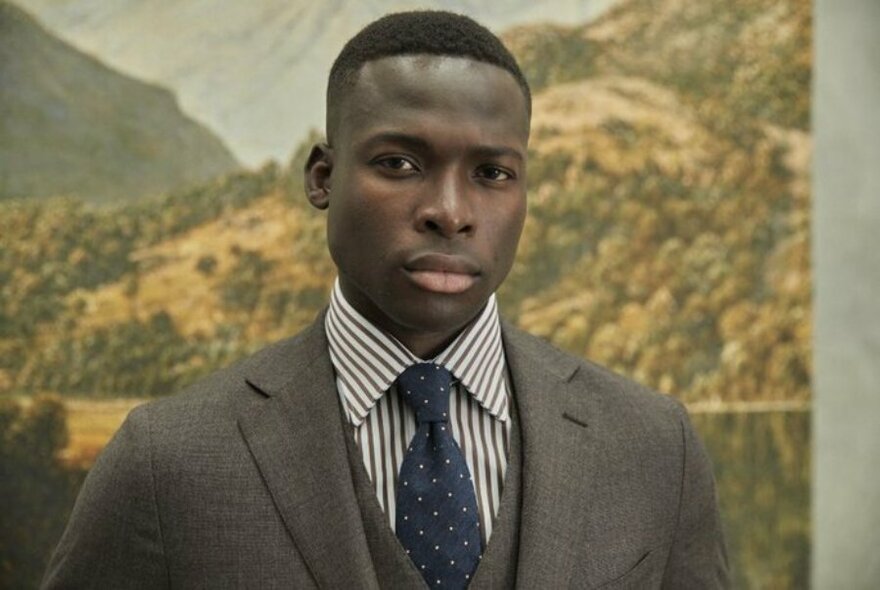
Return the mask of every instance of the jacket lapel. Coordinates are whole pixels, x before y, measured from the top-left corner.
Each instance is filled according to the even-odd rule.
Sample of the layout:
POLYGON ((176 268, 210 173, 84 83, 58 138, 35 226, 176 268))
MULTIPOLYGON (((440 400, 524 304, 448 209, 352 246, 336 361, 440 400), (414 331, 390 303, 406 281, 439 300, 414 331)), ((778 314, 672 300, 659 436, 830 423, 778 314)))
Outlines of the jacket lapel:
POLYGON ((323 588, 378 588, 352 482, 334 376, 328 353, 322 315, 306 332, 294 339, 272 347, 256 358, 245 369, 247 383, 256 391, 239 409, 239 427, 288 530, 319 586, 323 588))
MULTIPOLYGON (((256 392, 239 409, 239 426, 286 526, 320 588, 352 587, 378 588, 348 464, 342 420, 321 317, 304 334, 269 349, 245 369, 246 380, 256 392)), ((598 442, 590 422, 589 396, 577 395, 571 382, 580 364, 503 322, 503 338, 521 424, 523 451, 523 490, 517 585, 523 587, 567 587, 578 556, 583 554, 584 532, 598 442)))
POLYGON ((571 381, 580 366, 577 361, 504 324, 504 344, 513 382, 514 398, 518 406, 522 433, 523 451, 522 506, 517 587, 567 587, 571 582, 572 572, 579 555, 583 555, 582 541, 587 510, 590 504, 590 486, 597 446, 590 420, 587 396, 575 394, 571 381))

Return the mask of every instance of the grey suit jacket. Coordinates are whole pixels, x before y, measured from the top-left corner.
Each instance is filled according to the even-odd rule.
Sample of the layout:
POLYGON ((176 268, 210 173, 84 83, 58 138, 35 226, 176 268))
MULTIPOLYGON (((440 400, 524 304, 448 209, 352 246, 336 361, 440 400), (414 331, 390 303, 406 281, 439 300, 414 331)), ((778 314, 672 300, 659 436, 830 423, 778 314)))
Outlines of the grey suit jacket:
MULTIPOLYGON (((322 318, 297 337, 282 341, 176 395, 135 408, 104 451, 87 478, 43 582, 44 588, 382 588, 373 569, 350 474, 335 379, 328 353, 322 318)), ((522 500, 517 586, 524 588, 715 588, 727 585, 727 567, 710 463, 679 402, 649 391, 602 368, 563 353, 535 338, 504 324, 503 336, 521 422, 523 455, 522 500)))

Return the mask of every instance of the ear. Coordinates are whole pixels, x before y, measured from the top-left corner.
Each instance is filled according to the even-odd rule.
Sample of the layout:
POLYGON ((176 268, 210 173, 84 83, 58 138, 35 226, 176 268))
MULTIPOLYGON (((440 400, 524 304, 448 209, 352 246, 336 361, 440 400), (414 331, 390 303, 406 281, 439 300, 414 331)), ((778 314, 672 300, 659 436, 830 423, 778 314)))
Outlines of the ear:
POLYGON ((312 148, 304 166, 304 186, 307 197, 312 206, 319 209, 326 209, 329 205, 329 197, 333 164, 333 151, 327 143, 317 143, 312 148))

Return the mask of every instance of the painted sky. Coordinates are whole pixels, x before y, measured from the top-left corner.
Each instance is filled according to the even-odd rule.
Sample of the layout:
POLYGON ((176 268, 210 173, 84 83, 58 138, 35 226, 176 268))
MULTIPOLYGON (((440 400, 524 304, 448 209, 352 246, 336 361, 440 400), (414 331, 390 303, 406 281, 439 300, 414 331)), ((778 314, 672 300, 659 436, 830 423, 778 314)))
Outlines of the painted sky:
POLYGON ((286 161, 309 129, 323 129, 325 80, 330 64, 344 42, 365 24, 387 12, 426 7, 446 9, 468 14, 496 31, 527 22, 581 23, 593 19, 616 0, 554 0, 538 3, 527 0, 505 0, 489 3, 467 0, 428 1, 400 0, 313 2, 306 0, 258 0, 247 2, 221 0, 16 0, 58 35, 115 68, 139 78, 168 87, 177 95, 183 110, 215 131, 243 163, 256 166, 271 158, 286 161))

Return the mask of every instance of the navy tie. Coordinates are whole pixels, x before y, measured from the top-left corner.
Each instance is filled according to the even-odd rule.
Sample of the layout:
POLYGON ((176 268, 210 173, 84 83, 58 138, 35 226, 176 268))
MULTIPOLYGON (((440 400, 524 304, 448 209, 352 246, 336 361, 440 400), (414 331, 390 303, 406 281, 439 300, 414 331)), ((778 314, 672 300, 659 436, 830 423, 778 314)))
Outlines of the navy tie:
POLYGON ((473 484, 465 459, 451 433, 449 425, 449 398, 452 376, 444 367, 429 363, 421 363, 409 367, 398 377, 398 393, 416 412, 417 430, 404 458, 398 479, 396 501, 396 534, 408 555, 431 588, 465 589, 476 571, 482 551, 477 507, 473 484))

